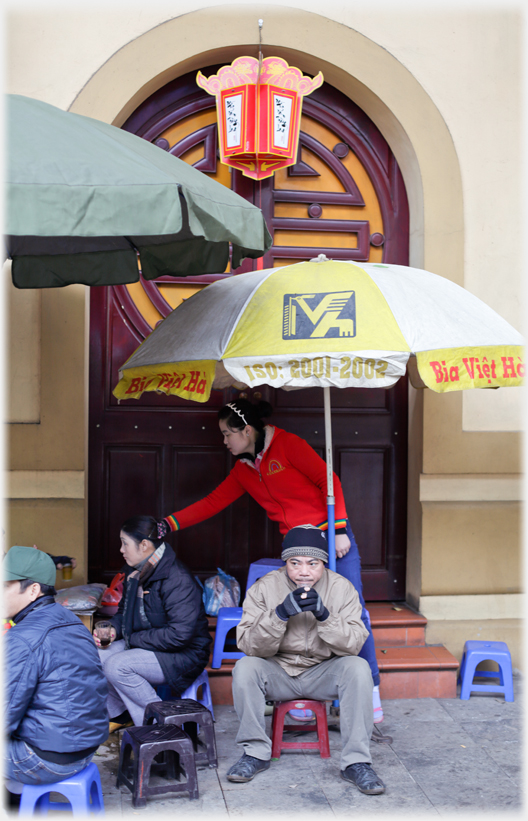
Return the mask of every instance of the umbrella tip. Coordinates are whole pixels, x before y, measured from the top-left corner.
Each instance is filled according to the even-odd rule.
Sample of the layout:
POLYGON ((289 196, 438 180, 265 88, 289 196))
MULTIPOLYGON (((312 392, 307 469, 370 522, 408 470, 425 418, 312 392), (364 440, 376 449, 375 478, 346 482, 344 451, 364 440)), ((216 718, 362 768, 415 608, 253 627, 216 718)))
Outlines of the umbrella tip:
POLYGON ((327 258, 325 254, 320 254, 315 258, 310 259, 310 262, 321 262, 332 261, 327 258))

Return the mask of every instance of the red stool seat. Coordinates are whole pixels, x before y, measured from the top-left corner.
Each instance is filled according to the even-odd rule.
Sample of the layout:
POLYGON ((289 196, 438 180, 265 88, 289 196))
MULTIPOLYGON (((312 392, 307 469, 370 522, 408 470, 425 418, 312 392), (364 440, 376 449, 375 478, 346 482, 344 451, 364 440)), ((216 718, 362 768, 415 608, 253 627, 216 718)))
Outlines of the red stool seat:
POLYGON ((322 758, 330 758, 329 740, 326 709, 326 703, 322 701, 302 699, 293 701, 275 702, 272 720, 272 748, 271 759, 279 759, 282 750, 291 749, 318 749, 322 758), (283 741, 283 732, 309 732, 314 730, 314 724, 297 725, 285 725, 285 717, 290 709, 307 709, 312 710, 315 716, 318 740, 314 742, 305 742, 301 741, 289 742, 283 741))

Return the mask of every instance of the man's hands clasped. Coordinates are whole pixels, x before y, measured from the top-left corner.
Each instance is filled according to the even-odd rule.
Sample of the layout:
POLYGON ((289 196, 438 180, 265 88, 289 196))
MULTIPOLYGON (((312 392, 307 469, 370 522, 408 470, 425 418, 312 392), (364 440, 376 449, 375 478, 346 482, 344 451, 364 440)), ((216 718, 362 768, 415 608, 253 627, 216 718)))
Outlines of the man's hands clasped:
POLYGON ((322 602, 321 598, 315 589, 307 586, 305 587, 300 587, 288 594, 284 601, 275 608, 275 612, 281 620, 286 621, 291 617, 300 613, 308 611, 312 611, 317 621, 325 621, 329 615, 329 611, 322 602))

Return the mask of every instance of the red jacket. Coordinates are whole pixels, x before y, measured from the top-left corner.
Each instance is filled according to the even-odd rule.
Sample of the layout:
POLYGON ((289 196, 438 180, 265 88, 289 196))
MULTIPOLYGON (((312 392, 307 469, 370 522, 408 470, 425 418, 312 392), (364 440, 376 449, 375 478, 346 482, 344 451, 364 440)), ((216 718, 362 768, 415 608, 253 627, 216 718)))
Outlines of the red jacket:
MULTIPOLYGON (((327 531, 327 489, 326 464, 304 440, 297 435, 267 425, 262 458, 257 468, 249 459, 242 459, 237 462, 225 480, 211 493, 199 501, 165 518, 173 531, 189 527, 216 514, 247 492, 265 509, 270 519, 279 522, 280 532, 284 535, 293 527, 304 524, 312 524, 327 531)), ((334 484, 336 528, 340 529, 346 526, 346 511, 340 479, 334 473, 334 484)))

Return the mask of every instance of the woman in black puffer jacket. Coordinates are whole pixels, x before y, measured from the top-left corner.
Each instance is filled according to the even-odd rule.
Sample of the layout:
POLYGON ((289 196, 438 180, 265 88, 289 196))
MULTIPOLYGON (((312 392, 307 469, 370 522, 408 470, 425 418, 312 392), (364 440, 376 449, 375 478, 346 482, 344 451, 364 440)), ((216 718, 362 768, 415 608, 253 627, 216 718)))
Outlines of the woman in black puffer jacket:
POLYGON ((144 709, 148 703, 160 700, 155 690, 156 685, 169 684, 179 696, 204 669, 208 661, 211 641, 200 588, 186 567, 178 561, 172 548, 159 538, 156 520, 149 516, 138 516, 127 520, 121 528, 121 551, 126 562, 124 590, 117 614, 110 620, 113 627, 111 644, 103 649, 94 630, 94 636, 108 684, 108 708, 110 719, 110 732, 132 723, 142 725, 144 709))

